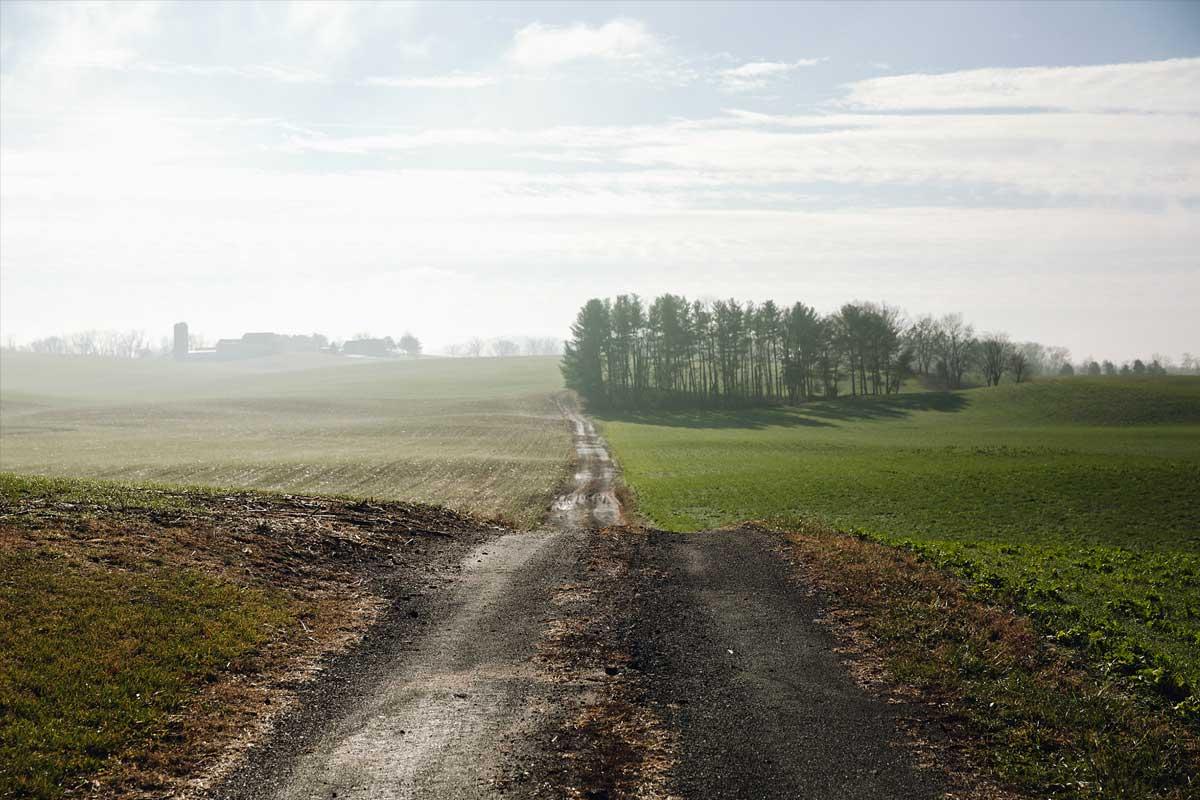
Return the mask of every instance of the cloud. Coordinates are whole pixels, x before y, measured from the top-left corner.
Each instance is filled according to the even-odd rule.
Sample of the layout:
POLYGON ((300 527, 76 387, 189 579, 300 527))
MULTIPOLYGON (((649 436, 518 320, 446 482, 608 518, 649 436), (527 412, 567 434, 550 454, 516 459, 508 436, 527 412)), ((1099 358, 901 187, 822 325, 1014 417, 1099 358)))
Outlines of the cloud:
POLYGON ((720 88, 725 91, 734 92, 752 91, 765 88, 774 81, 799 68, 813 66, 825 59, 803 59, 792 62, 749 62, 733 68, 722 70, 718 73, 720 88))
POLYGON ((1125 209, 849 208, 822 211, 696 208, 696 188, 658 195, 617 175, 583 177, 578 184, 537 184, 528 173, 389 171, 293 174, 251 169, 152 169, 126 175, 92 162, 81 171, 5 171, 6 198, 0 244, 5 260, 0 312, 6 331, 22 337, 54 332, 64 319, 81 321, 78 327, 120 325, 165 332, 181 313, 210 335, 226 325, 233 334, 255 323, 285 330, 378 328, 400 317, 430 340, 460 338, 463 318, 499 333, 517 317, 565 330, 582 297, 611 292, 614 284, 649 295, 666 290, 807 302, 826 308, 867 291, 915 312, 951 308, 969 310, 981 328, 1006 328, 1017 335, 1048 338, 1084 351, 1126 352, 1134 335, 1172 344, 1199 331, 1185 304, 1200 288, 1192 254, 1200 245, 1197 211, 1150 213, 1125 209), (1098 315, 1093 305, 1108 297, 1136 297, 1122 313, 1098 315), (1097 326, 1097 316, 1121 323, 1097 326), (102 186, 107 203, 94 202, 102 186), (1028 288, 1036 270, 1038 292, 1028 288))
POLYGON ((875 78, 847 84, 848 93, 840 104, 848 108, 873 111, 889 111, 1039 108, 1080 111, 1131 111, 1200 113, 1200 58, 1180 58, 1160 61, 1089 66, 979 69, 939 74, 910 74, 875 78))
POLYGON ((659 42, 640 21, 627 18, 618 18, 599 26, 577 23, 567 26, 553 26, 535 22, 523 27, 514 34, 512 45, 507 55, 509 61, 523 68, 537 69, 548 68, 586 59, 623 60, 637 59, 652 53, 659 48, 659 42))
POLYGON ((28 49, 38 66, 54 68, 107 67, 119 66, 136 59, 138 47, 148 41, 158 30, 161 5, 147 2, 104 2, 87 4, 47 4, 33 7, 45 37, 35 49, 28 49))
POLYGON ((321 72, 299 67, 290 67, 268 64, 233 65, 187 64, 167 62, 131 62, 120 65, 117 69, 146 72, 157 74, 205 77, 228 77, 267 80, 282 83, 302 84, 307 83, 328 83, 329 77, 321 72))
POLYGON ((285 25, 289 33, 305 36, 321 51, 329 53, 340 53, 354 47, 359 39, 360 31, 355 19, 359 12, 354 4, 337 0, 294 0, 286 5, 285 25))
POLYGON ((399 88, 460 89, 474 89, 496 84, 499 80, 496 76, 483 73, 473 73, 457 72, 443 75, 413 76, 374 76, 364 79, 363 85, 399 88))
POLYGON ((626 169, 622 189, 630 191, 644 175, 661 191, 665 174, 679 193, 668 200, 673 205, 708 205, 715 201, 734 206, 775 207, 795 201, 795 188, 780 194, 780 186, 814 184, 859 187, 868 193, 875 187, 893 186, 919 191, 989 197, 999 193, 1031 202, 1031 196, 1066 197, 1075 201, 1200 198, 1200 159, 1183 155, 1200 151, 1200 130, 1191 118, 1176 115, 1055 113, 961 114, 842 114, 772 115, 736 110, 717 117, 628 126, 568 126, 522 129, 492 127, 436 128, 375 135, 291 136, 283 147, 290 151, 408 159, 424 164, 425 153, 452 146, 459 157, 477 158, 499 166, 536 159, 572 172, 596 165, 626 169), (731 187, 725 194, 689 196, 688 188, 706 189, 715 177, 731 187))

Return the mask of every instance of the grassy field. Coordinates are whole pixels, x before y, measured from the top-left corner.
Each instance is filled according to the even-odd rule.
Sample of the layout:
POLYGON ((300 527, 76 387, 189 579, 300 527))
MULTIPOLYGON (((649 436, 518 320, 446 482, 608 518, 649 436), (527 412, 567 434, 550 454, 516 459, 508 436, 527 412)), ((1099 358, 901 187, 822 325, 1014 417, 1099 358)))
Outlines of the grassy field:
POLYGON ((732 412, 668 413, 603 419, 604 431, 637 498, 639 512, 665 528, 684 531, 754 519, 793 529, 814 521, 912 549, 967 580, 977 594, 1011 604, 1031 615, 1044 633, 1079 648, 1100 671, 1133 685, 1195 722, 1200 716, 1200 380, 1193 378, 1132 379, 1075 379, 948 393, 912 393, 884 399, 816 403, 798 408, 732 412))
POLYGON ((115 570, 47 548, 15 550, 0 548, 0 650, 5 653, 0 669, 0 785, 19 796, 54 797, 156 735, 172 714, 180 713, 196 691, 231 662, 255 650, 273 632, 294 621, 293 603, 280 592, 241 587, 189 569, 115 570))
POLYGON ((123 361, 4 353, 0 360, 0 471, 57 476, 83 476, 121 481, 243 487, 358 496, 436 503, 529 526, 539 521, 557 485, 567 473, 572 443, 554 401, 562 386, 556 358, 468 359, 365 361, 313 355, 219 363, 177 363, 165 360, 123 361))
POLYGON ((219 762, 226 746, 244 732, 259 729, 263 716, 289 702, 296 676, 364 630, 389 605, 382 593, 419 591, 441 564, 456 564, 480 537, 478 520, 429 506, 222 490, 140 487, 83 480, 0 474, 0 797, 172 797, 204 768, 219 762))

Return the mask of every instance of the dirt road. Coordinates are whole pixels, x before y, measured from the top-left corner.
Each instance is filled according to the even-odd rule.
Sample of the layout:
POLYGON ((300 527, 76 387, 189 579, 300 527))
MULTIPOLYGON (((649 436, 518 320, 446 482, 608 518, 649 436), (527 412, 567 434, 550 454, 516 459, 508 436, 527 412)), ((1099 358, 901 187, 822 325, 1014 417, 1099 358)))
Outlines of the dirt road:
POLYGON ((637 595, 636 623, 629 637, 648 702, 663 710, 664 724, 679 735, 672 788, 686 798, 809 798, 858 800, 937 797, 940 789, 936 775, 913 769, 911 754, 898 742, 897 723, 917 710, 870 697, 850 679, 828 630, 816 620, 822 614, 818 601, 799 585, 772 535, 757 531, 734 530, 682 535, 654 532, 633 546, 629 558, 638 565, 632 584, 637 595))
POLYGON ((573 427, 579 465, 573 488, 555 501, 544 530, 506 533, 474 548, 455 572, 430 577, 431 588, 393 628, 379 631, 332 669, 312 699, 215 794, 227 798, 425 798, 540 797, 917 798, 938 796, 931 774, 914 769, 896 734, 897 708, 866 695, 851 682, 828 634, 815 621, 818 605, 802 588, 766 533, 720 532, 687 536, 620 528, 622 510, 614 492, 615 466, 590 421, 564 408, 573 427))

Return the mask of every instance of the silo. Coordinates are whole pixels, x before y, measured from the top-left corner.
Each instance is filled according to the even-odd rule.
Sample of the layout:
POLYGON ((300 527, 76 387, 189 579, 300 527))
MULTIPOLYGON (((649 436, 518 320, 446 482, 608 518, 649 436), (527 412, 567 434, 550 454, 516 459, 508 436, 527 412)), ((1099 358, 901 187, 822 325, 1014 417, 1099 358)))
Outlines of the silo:
POLYGON ((188 326, 186 322, 179 322, 174 325, 174 343, 173 352, 175 360, 184 360, 188 357, 189 343, 189 337, 188 326))

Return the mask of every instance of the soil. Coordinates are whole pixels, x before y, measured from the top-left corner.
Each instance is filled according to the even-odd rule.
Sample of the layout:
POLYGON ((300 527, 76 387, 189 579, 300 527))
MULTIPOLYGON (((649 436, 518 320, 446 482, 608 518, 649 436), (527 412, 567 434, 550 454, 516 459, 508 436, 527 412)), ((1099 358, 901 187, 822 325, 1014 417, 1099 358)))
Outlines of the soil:
POLYGON ((430 581, 443 587, 390 610, 357 647, 343 653, 302 694, 302 702, 211 796, 234 799, 558 797, 597 798, 923 798, 943 793, 937 773, 917 767, 901 733, 901 720, 915 710, 870 695, 852 680, 827 629, 819 623, 820 603, 799 584, 771 534, 756 530, 719 531, 685 536, 625 526, 615 490, 616 467, 591 423, 567 407, 563 410, 575 431, 578 466, 574 487, 556 501, 543 530, 505 533, 477 544, 455 568, 442 568, 430 581))

